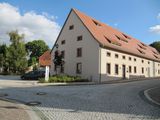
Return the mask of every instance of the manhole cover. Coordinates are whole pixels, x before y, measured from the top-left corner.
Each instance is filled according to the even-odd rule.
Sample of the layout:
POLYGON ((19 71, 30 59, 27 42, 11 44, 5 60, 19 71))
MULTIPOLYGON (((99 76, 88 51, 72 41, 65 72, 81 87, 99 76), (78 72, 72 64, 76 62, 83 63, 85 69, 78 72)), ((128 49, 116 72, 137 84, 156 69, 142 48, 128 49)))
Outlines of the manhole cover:
POLYGON ((0 97, 4 97, 9 95, 5 93, 1 93, 3 94, 0 94, 0 97))
POLYGON ((36 93, 36 95, 46 95, 48 93, 43 92, 40 92, 36 93))
POLYGON ((26 103, 26 105, 33 106, 40 105, 42 103, 37 101, 36 101, 33 101, 26 103))

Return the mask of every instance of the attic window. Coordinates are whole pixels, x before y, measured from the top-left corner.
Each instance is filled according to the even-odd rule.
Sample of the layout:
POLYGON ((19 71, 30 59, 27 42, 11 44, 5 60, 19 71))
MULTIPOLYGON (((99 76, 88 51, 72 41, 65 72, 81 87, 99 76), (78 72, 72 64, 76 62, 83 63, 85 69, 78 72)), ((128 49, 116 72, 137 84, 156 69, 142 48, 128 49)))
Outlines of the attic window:
POLYGON ((102 25, 98 22, 94 20, 93 21, 96 26, 100 26, 102 25))
POLYGON ((158 53, 152 50, 153 53, 157 55, 158 55, 158 53))
POLYGON ((127 34, 122 33, 123 36, 128 39, 130 39, 132 38, 126 35, 127 34))
POLYGON ((143 43, 140 43, 144 46, 146 47, 148 46, 143 43))
POLYGON ((140 48, 146 50, 146 48, 145 47, 138 44, 137 44, 140 48))
POLYGON ((118 38, 117 39, 125 42, 128 43, 128 41, 124 39, 119 37, 120 36, 114 35, 118 38))
POLYGON ((106 37, 104 35, 104 37, 109 43, 119 46, 121 46, 121 44, 117 42, 112 41, 106 37))
POLYGON ((145 54, 146 53, 142 51, 138 49, 137 49, 141 54, 145 54))
POLYGON ((158 59, 160 59, 155 55, 153 56, 158 59))

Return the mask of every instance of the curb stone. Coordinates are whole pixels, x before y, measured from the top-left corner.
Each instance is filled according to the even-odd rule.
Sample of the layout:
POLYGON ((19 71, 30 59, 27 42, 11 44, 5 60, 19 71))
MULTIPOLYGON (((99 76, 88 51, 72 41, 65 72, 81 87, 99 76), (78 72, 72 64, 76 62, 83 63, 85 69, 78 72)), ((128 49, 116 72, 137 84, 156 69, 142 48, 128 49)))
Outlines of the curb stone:
POLYGON ((151 88, 144 91, 144 94, 147 99, 151 102, 159 106, 160 106, 160 103, 159 103, 154 100, 149 96, 148 92, 153 89, 156 89, 158 87, 153 87, 155 88, 151 88))

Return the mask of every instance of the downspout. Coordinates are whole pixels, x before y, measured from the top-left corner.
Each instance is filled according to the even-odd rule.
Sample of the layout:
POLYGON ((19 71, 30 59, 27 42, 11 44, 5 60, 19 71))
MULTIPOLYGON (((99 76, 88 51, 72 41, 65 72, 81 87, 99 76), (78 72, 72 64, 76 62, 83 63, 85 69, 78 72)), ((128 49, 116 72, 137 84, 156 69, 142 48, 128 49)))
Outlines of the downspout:
POLYGON ((100 62, 99 63, 100 65, 99 70, 100 68, 99 73, 100 71, 99 76, 99 83, 101 83, 101 46, 99 46, 100 50, 98 51, 100 52, 99 55, 100 53, 99 58, 100 62))

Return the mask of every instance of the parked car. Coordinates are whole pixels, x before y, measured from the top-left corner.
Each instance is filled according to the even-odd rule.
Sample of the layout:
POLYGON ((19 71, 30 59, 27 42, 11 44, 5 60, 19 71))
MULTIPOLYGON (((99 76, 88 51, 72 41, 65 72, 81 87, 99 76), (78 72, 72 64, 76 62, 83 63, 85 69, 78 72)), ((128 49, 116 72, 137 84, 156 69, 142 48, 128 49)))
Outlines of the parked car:
POLYGON ((21 76, 21 79, 26 80, 24 79, 31 80, 38 80, 40 78, 44 78, 45 76, 45 71, 40 70, 42 71, 38 70, 35 70, 37 71, 32 71, 25 74, 21 76))

